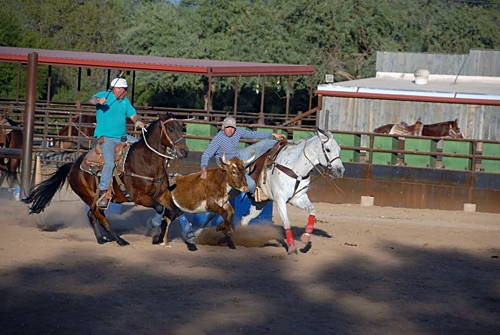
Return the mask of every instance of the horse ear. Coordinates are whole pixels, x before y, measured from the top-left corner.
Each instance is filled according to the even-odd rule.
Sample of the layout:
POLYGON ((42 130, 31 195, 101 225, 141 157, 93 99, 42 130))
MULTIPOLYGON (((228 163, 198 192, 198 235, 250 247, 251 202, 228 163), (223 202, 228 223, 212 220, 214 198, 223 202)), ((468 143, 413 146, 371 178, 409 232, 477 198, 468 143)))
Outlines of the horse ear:
POLYGON ((315 127, 315 130, 319 133, 325 136, 327 136, 326 132, 318 127, 315 127))
POLYGON ((455 123, 458 123, 458 118, 456 118, 455 121, 455 123))

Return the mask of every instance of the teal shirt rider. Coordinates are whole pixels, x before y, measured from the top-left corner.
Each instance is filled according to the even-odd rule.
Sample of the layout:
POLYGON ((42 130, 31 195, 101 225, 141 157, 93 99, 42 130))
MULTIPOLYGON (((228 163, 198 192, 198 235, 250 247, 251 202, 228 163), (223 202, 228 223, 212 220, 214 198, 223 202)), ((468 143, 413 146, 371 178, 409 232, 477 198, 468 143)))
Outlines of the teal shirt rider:
POLYGON ((109 94, 110 90, 96 93, 92 97, 102 98, 106 98, 107 100, 106 104, 102 105, 96 105, 96 127, 93 135, 97 138, 102 137, 120 138, 127 135, 126 130, 126 117, 130 117, 137 113, 127 97, 124 97, 119 100, 117 100, 114 94, 109 94))

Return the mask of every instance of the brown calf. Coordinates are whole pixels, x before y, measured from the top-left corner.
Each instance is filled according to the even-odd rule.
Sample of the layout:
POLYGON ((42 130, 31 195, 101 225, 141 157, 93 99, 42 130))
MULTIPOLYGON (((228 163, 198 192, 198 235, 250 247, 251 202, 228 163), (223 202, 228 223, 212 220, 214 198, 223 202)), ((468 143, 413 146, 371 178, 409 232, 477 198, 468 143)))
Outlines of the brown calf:
MULTIPOLYGON (((232 158, 227 162, 224 156, 220 159, 220 167, 216 167, 207 169, 207 179, 200 179, 201 172, 191 174, 183 176, 176 176, 173 182, 173 186, 171 190, 164 193, 160 196, 161 202, 165 201, 171 204, 170 208, 165 208, 165 215, 169 218, 170 222, 174 220, 182 213, 179 212, 198 213, 210 212, 219 214, 223 218, 224 222, 217 227, 217 231, 225 229, 229 232, 232 228, 230 222, 234 215, 234 210, 229 201, 231 189, 233 189, 243 192, 248 192, 248 185, 245 178, 246 173, 244 165, 252 160, 253 157, 247 161, 243 161, 237 157, 232 158)), ((168 244, 168 223, 163 219, 159 239, 154 243, 163 243, 168 244)))

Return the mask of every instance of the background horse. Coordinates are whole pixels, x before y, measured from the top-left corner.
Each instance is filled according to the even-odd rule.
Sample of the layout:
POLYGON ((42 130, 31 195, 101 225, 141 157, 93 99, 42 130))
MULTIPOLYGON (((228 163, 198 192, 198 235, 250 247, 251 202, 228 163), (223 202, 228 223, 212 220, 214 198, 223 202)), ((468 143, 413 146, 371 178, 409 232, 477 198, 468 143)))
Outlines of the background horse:
MULTIPOLYGON (((5 179, 7 178, 10 188, 14 187, 14 186, 19 184, 17 176, 17 170, 21 161, 18 159, 0 157, 0 187, 5 179)), ((6 148, 17 149, 22 149, 23 143, 23 135, 22 131, 18 129, 14 129, 4 128, 0 127, 0 147, 6 148)), ((15 122, 8 118, 4 118, 0 117, 0 125, 4 125, 9 126, 16 127, 20 126, 15 122)))
MULTIPOLYGON (((285 230, 288 254, 296 251, 291 229, 291 222, 288 216, 286 206, 288 202, 294 206, 309 211, 308 222, 305 229, 305 233, 301 236, 301 242, 309 243, 311 234, 314 228, 316 207, 310 202, 307 193, 311 181, 310 174, 314 167, 318 165, 326 167, 331 176, 342 177, 345 169, 340 158, 340 148, 331 132, 316 128, 316 135, 306 140, 289 143, 280 151, 270 165, 266 166, 260 175, 260 181, 256 185, 260 184, 264 195, 275 202, 285 230)), ((242 219, 241 223, 244 227, 254 218, 258 216, 265 206, 265 202, 257 203, 253 198, 249 196, 251 204, 249 212, 242 219)))
MULTIPOLYGON (((433 124, 423 125, 421 136, 438 137, 445 137, 460 138, 464 138, 463 134, 458 126, 458 119, 451 121, 447 121, 433 124)), ((395 124, 386 124, 373 130, 374 133, 386 134, 390 134, 391 130, 394 128, 395 124)))
MULTIPOLYGON (((79 149, 84 150, 89 150, 96 145, 96 140, 94 137, 94 133, 96 122, 96 118, 95 114, 82 114, 70 120, 69 119, 69 124, 60 129, 58 132, 59 137, 54 139, 54 148, 60 149, 57 152, 49 153, 46 158, 60 161, 68 159, 73 160, 77 158, 81 153, 75 151, 79 149), (62 135, 65 138, 61 138, 62 135)), ((127 130, 133 129, 133 122, 127 117, 127 130)))
POLYGON ((458 119, 455 120, 426 125, 424 125, 422 133, 423 136, 436 137, 445 137, 460 138, 464 138, 463 134, 458 126, 458 119))
POLYGON ((412 125, 408 125, 407 123, 403 122, 396 124, 387 124, 378 128, 374 129, 373 133, 390 134, 403 135, 420 136, 422 132, 423 126, 420 117, 416 122, 416 123, 412 125))
MULTIPOLYGON (((113 202, 120 203, 133 201, 135 204, 154 208, 158 214, 163 212, 163 207, 170 204, 157 199, 163 192, 169 192, 169 178, 167 172, 168 163, 170 159, 187 157, 189 150, 182 135, 183 128, 180 122, 173 118, 171 114, 167 114, 148 126, 147 130, 139 141, 131 145, 123 169, 125 173, 121 176, 125 189, 121 189, 114 177, 113 186, 114 193, 113 202)), ((119 245, 123 246, 129 244, 115 233, 104 214, 104 210, 96 205, 99 191, 97 189, 98 181, 97 177, 79 168, 86 154, 82 154, 74 163, 68 163, 60 167, 51 177, 34 188, 24 202, 31 205, 29 214, 42 212, 49 204, 55 193, 60 190, 66 179, 75 193, 90 207, 87 215, 92 226, 98 243, 101 244, 110 241, 101 235, 98 223, 108 232, 119 245)))
POLYGON ((58 131, 58 136, 69 136, 71 137, 66 139, 58 138, 54 140, 54 147, 62 149, 66 151, 79 148, 89 150, 95 146, 96 142, 94 136, 94 132, 96 121, 96 115, 91 115, 83 114, 78 117, 71 119, 68 124, 58 131))

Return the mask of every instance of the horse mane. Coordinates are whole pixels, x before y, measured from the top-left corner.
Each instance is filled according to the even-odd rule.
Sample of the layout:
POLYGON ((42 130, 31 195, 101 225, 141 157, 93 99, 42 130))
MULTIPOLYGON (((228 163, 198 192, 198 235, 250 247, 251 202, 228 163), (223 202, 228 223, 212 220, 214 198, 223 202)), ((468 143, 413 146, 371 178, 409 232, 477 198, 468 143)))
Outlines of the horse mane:
POLYGON ((299 146, 297 145, 304 143, 302 142, 307 142, 307 141, 315 136, 317 135, 315 135, 307 139, 305 138, 300 138, 300 139, 296 141, 288 142, 288 144, 286 145, 293 146, 299 146))
POLYGON ((9 118, 6 118, 7 122, 12 126, 19 126, 19 124, 13 120, 9 118))
POLYGON ((430 124, 426 124, 425 127, 435 127, 457 123, 456 120, 451 120, 449 121, 445 121, 437 123, 430 124))

